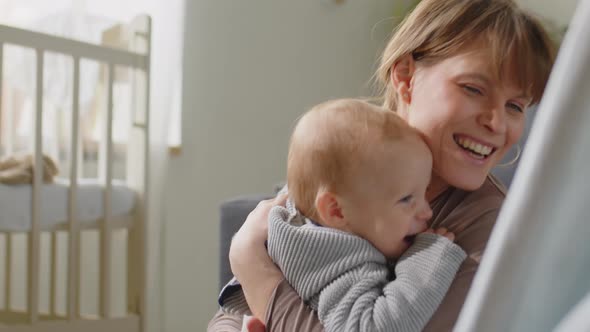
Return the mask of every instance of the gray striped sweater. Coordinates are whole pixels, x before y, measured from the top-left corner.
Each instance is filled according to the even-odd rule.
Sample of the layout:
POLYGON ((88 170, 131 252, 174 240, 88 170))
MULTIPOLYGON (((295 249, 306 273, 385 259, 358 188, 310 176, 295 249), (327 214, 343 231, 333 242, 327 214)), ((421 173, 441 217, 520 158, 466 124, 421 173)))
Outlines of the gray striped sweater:
MULTIPOLYGON (((288 203, 287 208, 275 207, 270 211, 268 250, 271 257, 303 300, 315 310, 326 331, 421 331, 441 302, 466 254, 459 246, 445 238, 434 234, 420 234, 413 245, 402 255, 391 271, 385 257, 367 241, 355 235, 330 228, 313 226, 288 203)), ((241 291, 229 295, 221 305, 226 311, 236 313, 249 313, 241 291)))

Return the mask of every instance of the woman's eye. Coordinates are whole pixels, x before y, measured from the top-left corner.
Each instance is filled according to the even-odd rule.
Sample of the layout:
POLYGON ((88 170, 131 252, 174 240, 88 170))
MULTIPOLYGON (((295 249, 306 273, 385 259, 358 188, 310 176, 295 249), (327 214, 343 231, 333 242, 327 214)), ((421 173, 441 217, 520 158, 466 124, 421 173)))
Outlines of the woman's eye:
POLYGON ((524 111, 523 107, 522 107, 519 105, 514 103, 510 103, 509 102, 508 107, 518 112, 522 112, 521 113, 524 111))
POLYGON ((483 95, 483 92, 479 89, 475 87, 468 85, 463 85, 463 89, 472 94, 483 95))
POLYGON ((401 198, 399 202, 404 203, 410 203, 412 201, 413 197, 413 195, 408 195, 406 196, 402 198, 401 198))

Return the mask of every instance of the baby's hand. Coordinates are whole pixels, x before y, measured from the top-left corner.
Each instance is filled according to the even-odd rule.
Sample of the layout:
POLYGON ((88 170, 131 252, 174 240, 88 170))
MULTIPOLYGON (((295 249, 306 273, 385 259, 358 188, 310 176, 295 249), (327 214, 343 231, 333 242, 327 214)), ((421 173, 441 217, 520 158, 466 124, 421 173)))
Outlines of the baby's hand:
POLYGON ((431 228, 428 229, 423 232, 424 233, 434 233, 447 238, 452 241, 456 240, 455 239, 455 237, 454 233, 451 232, 446 229, 447 228, 442 227, 435 230, 431 228))

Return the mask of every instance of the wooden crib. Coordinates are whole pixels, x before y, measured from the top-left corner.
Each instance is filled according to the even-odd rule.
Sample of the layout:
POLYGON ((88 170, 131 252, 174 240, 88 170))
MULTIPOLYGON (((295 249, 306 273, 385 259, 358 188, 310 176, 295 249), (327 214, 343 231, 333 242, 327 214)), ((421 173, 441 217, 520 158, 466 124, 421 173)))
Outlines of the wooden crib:
POLYGON ((3 295, 0 299, 0 331, 62 332, 83 331, 146 331, 146 234, 148 178, 148 159, 151 19, 142 15, 130 23, 116 27, 117 36, 123 36, 130 46, 125 50, 103 45, 97 45, 6 26, 0 26, 0 79, 5 68, 3 58, 5 45, 17 45, 34 51, 36 60, 36 96, 32 151, 36 165, 42 165, 43 144, 43 106, 44 58, 48 52, 61 54, 70 58, 73 64, 72 122, 69 151, 71 158, 66 181, 51 185, 42 183, 41 167, 34 167, 33 184, 10 188, 4 185, 0 202, 7 213, 0 220, 0 278, 3 282, 3 295), (104 74, 104 88, 107 98, 103 137, 98 158, 99 176, 97 182, 87 183, 80 177, 81 143, 79 99, 80 91, 80 63, 83 59, 101 62, 104 74), (122 67, 128 68, 130 73, 132 118, 127 149, 126 178, 124 182, 113 181, 113 112, 115 71, 122 67), (84 232, 97 232, 98 297, 96 313, 86 313, 81 310, 81 268, 91 262, 81 260, 81 249, 84 244, 84 232), (25 238, 26 256, 26 272, 19 278, 25 278, 26 299, 24 308, 15 308, 14 302, 16 289, 15 283, 20 280, 13 270, 19 253, 14 249, 17 236, 25 238), (113 290, 113 258, 126 257, 123 292, 113 290), (126 234, 124 250, 114 244, 113 235, 122 231, 126 234), (118 315, 113 314, 112 303, 123 301, 126 312, 118 315), (8 218, 11 208, 15 214, 28 216, 23 224, 8 218), (49 273, 41 273, 43 259, 48 260, 49 273), (87 205, 101 212, 97 215, 85 213, 87 205), (58 275, 66 277, 65 287, 58 287, 58 275), (63 214, 51 214, 59 204, 63 205, 63 214), (60 264, 58 247, 67 249, 60 264), (41 310, 41 301, 48 304, 41 310), (57 302, 62 303, 60 311, 57 302))

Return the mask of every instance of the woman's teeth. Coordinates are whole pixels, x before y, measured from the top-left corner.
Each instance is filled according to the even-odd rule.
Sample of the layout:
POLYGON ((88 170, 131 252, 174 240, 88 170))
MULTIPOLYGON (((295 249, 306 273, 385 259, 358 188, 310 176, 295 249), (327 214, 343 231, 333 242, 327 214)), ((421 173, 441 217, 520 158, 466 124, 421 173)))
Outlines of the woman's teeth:
POLYGON ((487 157, 493 151, 493 147, 488 146, 477 143, 467 138, 461 137, 462 138, 457 138, 455 139, 456 143, 460 145, 461 147, 474 153, 481 156, 483 158, 487 157))

